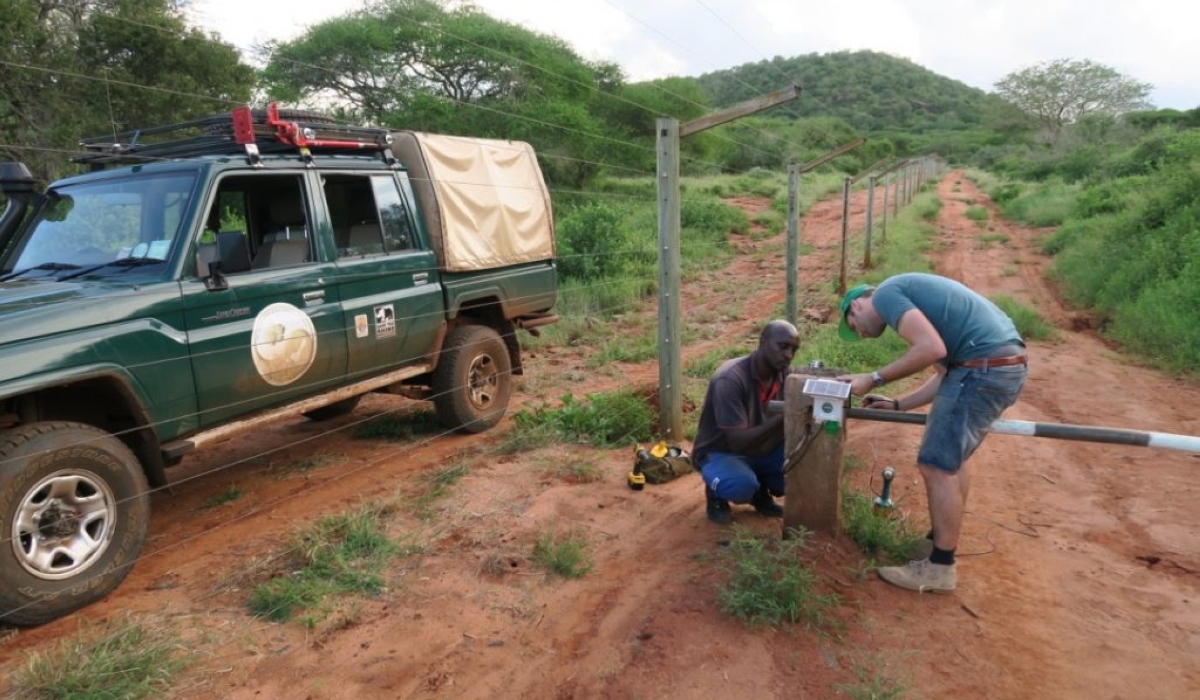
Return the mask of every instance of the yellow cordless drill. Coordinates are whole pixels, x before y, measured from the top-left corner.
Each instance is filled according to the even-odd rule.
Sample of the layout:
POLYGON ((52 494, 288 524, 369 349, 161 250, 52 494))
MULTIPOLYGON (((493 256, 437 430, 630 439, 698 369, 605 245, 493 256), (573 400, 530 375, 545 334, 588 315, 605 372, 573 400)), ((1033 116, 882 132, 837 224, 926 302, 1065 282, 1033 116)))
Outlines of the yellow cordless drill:
POLYGON ((627 483, 630 488, 638 491, 643 490, 646 483, 646 478, 643 472, 643 467, 651 458, 650 453, 639 446, 636 448, 634 469, 627 476, 627 483))

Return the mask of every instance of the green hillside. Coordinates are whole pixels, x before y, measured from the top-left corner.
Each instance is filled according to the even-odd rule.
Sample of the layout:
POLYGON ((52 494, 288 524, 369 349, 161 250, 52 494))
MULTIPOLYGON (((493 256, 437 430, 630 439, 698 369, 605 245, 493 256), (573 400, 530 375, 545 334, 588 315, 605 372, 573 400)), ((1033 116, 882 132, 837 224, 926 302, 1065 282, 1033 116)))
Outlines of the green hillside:
POLYGON ((812 54, 747 64, 702 75, 696 79, 716 108, 728 106, 785 86, 789 78, 801 85, 804 90, 799 100, 771 112, 775 116, 829 116, 839 118, 861 132, 900 130, 916 133, 977 128, 983 124, 988 105, 995 99, 983 91, 937 74, 906 59, 871 51, 812 54))

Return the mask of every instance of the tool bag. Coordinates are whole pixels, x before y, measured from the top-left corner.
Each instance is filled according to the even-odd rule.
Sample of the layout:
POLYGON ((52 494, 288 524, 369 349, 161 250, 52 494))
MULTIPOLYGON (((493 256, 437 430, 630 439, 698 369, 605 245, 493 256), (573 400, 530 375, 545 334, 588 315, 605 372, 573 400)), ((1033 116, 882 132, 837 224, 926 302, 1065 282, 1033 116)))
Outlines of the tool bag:
POLYGON ((667 445, 664 440, 648 449, 639 446, 635 447, 635 473, 643 474, 647 483, 654 484, 660 484, 668 482, 693 471, 694 467, 689 453, 678 445, 667 445))

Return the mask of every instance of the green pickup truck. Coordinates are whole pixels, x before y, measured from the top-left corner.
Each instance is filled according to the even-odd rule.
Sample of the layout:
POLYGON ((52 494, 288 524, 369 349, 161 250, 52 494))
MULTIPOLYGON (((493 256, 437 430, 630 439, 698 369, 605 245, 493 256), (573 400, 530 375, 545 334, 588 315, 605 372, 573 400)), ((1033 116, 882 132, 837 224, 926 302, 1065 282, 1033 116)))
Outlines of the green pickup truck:
POLYGON ((511 375, 523 373, 517 332, 552 323, 557 283, 551 201, 532 149, 523 143, 345 126, 311 114, 282 112, 273 105, 83 142, 79 160, 91 171, 53 183, 42 193, 21 163, 0 163, 0 191, 7 206, 0 220, 0 624, 38 625, 99 599, 118 586, 137 560, 147 531, 151 490, 168 484, 168 470, 195 449, 288 416, 328 419, 350 412, 365 392, 389 392, 431 401, 445 426, 465 432, 486 431, 502 418, 511 394, 511 375))

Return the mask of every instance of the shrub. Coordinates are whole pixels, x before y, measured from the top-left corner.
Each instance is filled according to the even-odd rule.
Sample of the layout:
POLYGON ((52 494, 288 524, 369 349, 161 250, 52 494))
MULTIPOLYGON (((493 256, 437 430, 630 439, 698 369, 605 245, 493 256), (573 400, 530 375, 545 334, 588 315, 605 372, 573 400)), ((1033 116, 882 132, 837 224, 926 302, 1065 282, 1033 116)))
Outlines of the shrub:
POLYGON ((622 225, 623 213, 615 206, 607 203, 593 202, 581 206, 566 214, 557 223, 559 269, 566 278, 589 279, 612 275, 620 271, 629 264, 631 258, 648 257, 652 252, 643 247, 639 251, 622 225))
POLYGON ((571 394, 564 395, 558 408, 543 406, 521 410, 513 416, 517 428, 510 437, 509 446, 511 451, 543 446, 557 441, 590 444, 601 447, 628 445, 651 439, 656 419, 651 406, 645 399, 627 390, 614 393, 589 395, 586 402, 578 402, 571 394))
POLYGON ((968 208, 965 213, 965 216, 970 219, 977 222, 982 223, 987 221, 989 217, 989 213, 985 207, 979 205, 975 205, 968 208))
POLYGON ((1045 182, 1006 202, 1002 208, 1003 213, 1009 218, 1036 226, 1051 226, 1061 224, 1071 215, 1076 197, 1077 188, 1060 182, 1045 182))

